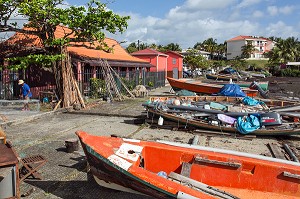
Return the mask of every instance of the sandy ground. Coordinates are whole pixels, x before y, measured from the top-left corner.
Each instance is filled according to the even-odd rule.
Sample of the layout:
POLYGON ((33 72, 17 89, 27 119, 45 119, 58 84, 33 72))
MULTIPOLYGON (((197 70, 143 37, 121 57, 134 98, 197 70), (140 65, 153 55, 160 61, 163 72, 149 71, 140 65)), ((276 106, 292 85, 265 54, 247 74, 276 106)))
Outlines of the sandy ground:
MULTIPOLYGON (((78 130, 83 130, 91 134, 98 135, 109 135, 114 134, 119 136, 144 140, 164 140, 185 143, 189 143, 197 134, 199 137, 199 145, 239 151, 262 155, 271 156, 270 151, 266 144, 272 143, 280 147, 284 141, 292 146, 299 147, 300 136, 278 137, 259 137, 247 139, 237 136, 215 135, 215 136, 192 132, 153 128, 146 124, 136 124, 137 118, 145 117, 146 113, 141 103, 147 101, 147 98, 136 98, 138 99, 110 103, 100 102, 91 108, 86 110, 46 114, 35 117, 22 123, 22 117, 18 118, 18 122, 7 123, 2 125, 4 128, 8 138, 12 142, 20 157, 39 154, 43 155, 48 161, 40 170, 44 180, 31 180, 21 183, 21 193, 24 194, 32 189, 30 195, 23 198, 48 198, 55 199, 62 198, 66 199, 70 198, 81 198, 85 199, 96 198, 139 198, 142 196, 112 190, 100 187, 95 182, 92 178, 86 171, 86 162, 81 149, 77 152, 71 153, 66 153, 65 140, 72 138, 76 138, 75 133, 78 130)), ((162 87, 149 92, 152 96, 163 95, 169 95, 170 86, 162 87)), ((270 84, 270 91, 277 91, 279 87, 291 88, 290 83, 281 83, 278 79, 276 84, 270 84)), ((291 83, 295 89, 292 91, 296 94, 297 86, 296 80, 291 83)), ((0 113, 6 114, 1 108, 0 113)), ((24 120, 30 116, 23 116, 24 120)))

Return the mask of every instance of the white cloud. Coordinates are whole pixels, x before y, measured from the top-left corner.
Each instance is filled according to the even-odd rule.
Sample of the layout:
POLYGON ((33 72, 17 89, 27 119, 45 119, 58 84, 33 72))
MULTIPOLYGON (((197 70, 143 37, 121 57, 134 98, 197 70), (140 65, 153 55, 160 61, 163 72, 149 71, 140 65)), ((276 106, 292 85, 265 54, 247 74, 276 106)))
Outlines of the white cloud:
POLYGON ((283 14, 287 15, 292 13, 293 12, 295 8, 292 6, 276 7, 278 6, 268 6, 267 9, 268 13, 272 16, 275 16, 279 14, 283 14))
MULTIPOLYGON (((282 22, 271 22, 278 21, 276 17, 269 18, 263 17, 267 14, 259 9, 264 5, 260 4, 252 9, 242 7, 238 8, 237 5, 244 6, 252 6, 267 0, 245 0, 238 4, 236 0, 216 1, 198 0, 187 0, 183 5, 172 8, 163 18, 145 17, 131 13, 122 13, 122 15, 130 15, 131 19, 129 23, 128 30, 123 34, 119 40, 127 40, 126 45, 139 39, 142 43, 152 44, 152 43, 164 45, 171 43, 177 43, 183 48, 193 47, 197 42, 201 42, 210 37, 217 39, 217 43, 221 43, 234 37, 240 35, 250 35, 273 36, 280 37, 292 35, 299 37, 296 27, 288 26, 282 22)), ((269 6, 267 8, 268 14, 274 16, 280 14, 287 14, 293 11, 292 7, 288 6, 283 7, 269 6)))
POLYGON ((253 13, 253 17, 258 18, 260 18, 264 16, 264 13, 261 11, 254 11, 253 13))
POLYGON ((272 16, 274 16, 278 14, 278 8, 275 6, 268 6, 267 8, 267 12, 272 16))
POLYGON ((279 21, 276 23, 272 23, 267 27, 266 28, 266 36, 273 36, 286 38, 289 37, 296 37, 296 38, 300 36, 300 32, 296 30, 293 26, 290 26, 286 25, 283 21, 279 21))
POLYGON ((294 8, 295 7, 289 6, 284 6, 286 7, 279 8, 279 12, 283 14, 287 14, 285 15, 290 14, 293 12, 294 8))
POLYGON ((224 8, 230 5, 231 5, 237 1, 235 0, 187 0, 183 7, 183 8, 192 9, 204 10, 209 9, 219 9, 224 8))
POLYGON ((237 7, 239 8, 243 8, 248 7, 259 3, 263 0, 243 0, 240 4, 239 3, 237 7))

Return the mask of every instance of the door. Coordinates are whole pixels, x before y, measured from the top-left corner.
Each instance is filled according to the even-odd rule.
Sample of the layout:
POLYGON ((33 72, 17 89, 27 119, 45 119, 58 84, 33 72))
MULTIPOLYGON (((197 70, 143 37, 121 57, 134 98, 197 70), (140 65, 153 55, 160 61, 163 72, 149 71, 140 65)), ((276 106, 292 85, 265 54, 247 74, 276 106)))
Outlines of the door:
POLYGON ((178 68, 173 68, 173 77, 174 79, 178 79, 178 68))

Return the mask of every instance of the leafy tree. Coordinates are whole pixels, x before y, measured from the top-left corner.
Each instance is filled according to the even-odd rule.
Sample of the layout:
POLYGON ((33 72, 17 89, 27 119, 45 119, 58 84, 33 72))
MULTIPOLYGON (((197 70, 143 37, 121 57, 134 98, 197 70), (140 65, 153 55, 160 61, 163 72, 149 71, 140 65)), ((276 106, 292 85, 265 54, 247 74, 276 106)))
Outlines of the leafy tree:
POLYGON ((171 43, 165 46, 166 51, 167 50, 181 52, 182 50, 179 44, 175 43, 171 43))
POLYGON ((192 71, 193 70, 197 68, 205 69, 209 68, 210 64, 210 62, 204 57, 198 53, 200 51, 193 49, 189 49, 188 51, 187 49, 188 55, 185 56, 183 62, 184 60, 184 63, 191 67, 192 71))
POLYGON ((286 39, 285 40, 280 38, 278 39, 277 40, 275 46, 267 55, 269 58, 269 62, 272 63, 285 63, 293 61, 299 61, 300 59, 300 43, 297 38, 292 37, 290 37, 286 39))
POLYGON ((129 45, 126 49, 128 53, 132 53, 138 51, 138 48, 135 42, 134 42, 130 44, 129 45))
MULTIPOLYGON (((104 42, 105 35, 104 30, 111 33, 124 32, 127 27, 128 16, 123 17, 118 15, 107 9, 107 5, 95 0, 91 0, 86 6, 81 6, 77 7, 73 6, 66 7, 62 0, 0 0, 1 9, 0 10, 0 32, 17 32, 29 34, 37 36, 41 41, 43 45, 43 53, 36 55, 30 55, 26 57, 15 58, 20 64, 14 66, 15 68, 22 67, 27 67, 33 60, 38 61, 40 65, 50 62, 55 73, 56 83, 58 89, 58 93, 65 107, 75 102, 70 102, 73 86, 69 85, 71 89, 67 91, 68 85, 62 85, 67 81, 63 81, 64 73, 71 65, 66 53, 66 46, 75 44, 73 42, 88 42, 91 44, 96 45, 98 49, 109 51, 111 50, 104 42), (25 17, 30 22, 24 26, 26 28, 19 28, 17 22, 11 24, 9 21, 12 17, 16 17, 16 15, 25 17), (59 25, 67 27, 72 31, 65 32, 63 38, 57 38, 54 33, 59 25)), ((71 69, 70 75, 70 79, 73 74, 71 69)), ((81 98, 80 93, 77 100, 81 98)))
POLYGON ((255 47, 253 46, 252 41, 247 41, 247 44, 241 47, 242 53, 242 58, 250 58, 252 53, 255 51, 255 47))
POLYGON ((214 56, 215 51, 216 53, 217 46, 216 39, 211 38, 207 38, 209 39, 203 41, 202 45, 204 50, 210 53, 210 56, 212 60, 214 56))

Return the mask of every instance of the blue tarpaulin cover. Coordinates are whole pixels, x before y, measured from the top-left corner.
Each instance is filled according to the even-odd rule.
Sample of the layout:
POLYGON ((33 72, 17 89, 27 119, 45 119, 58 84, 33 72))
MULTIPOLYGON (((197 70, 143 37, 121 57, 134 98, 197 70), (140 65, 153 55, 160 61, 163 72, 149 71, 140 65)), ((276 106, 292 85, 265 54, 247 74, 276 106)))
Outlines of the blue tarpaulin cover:
POLYGON ((239 85, 235 84, 225 84, 222 88, 220 92, 219 91, 218 95, 228 96, 237 97, 246 97, 246 95, 241 89, 239 85))
POLYGON ((252 132, 260 128, 261 126, 259 118, 259 116, 251 115, 244 117, 238 117, 237 122, 237 129, 240 133, 245 134, 251 133, 252 132))
POLYGON ((259 101, 253 98, 246 96, 247 97, 243 98, 243 101, 242 99, 243 104, 251 106, 259 105, 257 104, 265 105, 265 103, 261 101, 259 101))

